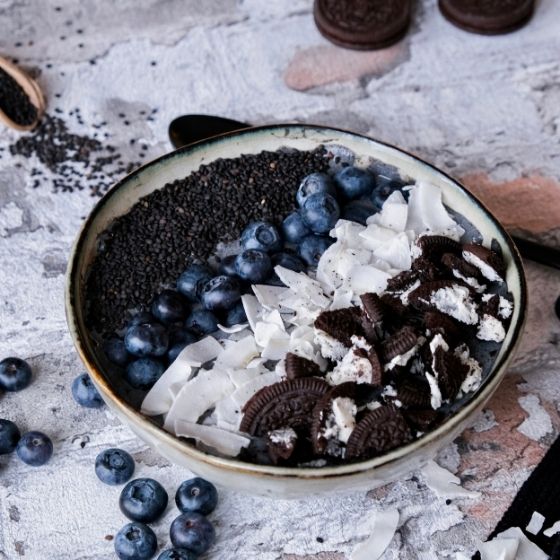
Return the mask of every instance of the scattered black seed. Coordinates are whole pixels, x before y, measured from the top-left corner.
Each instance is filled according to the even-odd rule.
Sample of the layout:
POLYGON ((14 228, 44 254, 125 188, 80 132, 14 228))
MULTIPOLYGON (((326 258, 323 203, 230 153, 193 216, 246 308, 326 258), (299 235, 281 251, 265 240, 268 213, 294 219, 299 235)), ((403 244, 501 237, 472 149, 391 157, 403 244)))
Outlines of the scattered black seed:
MULTIPOLYGON (((22 137, 8 148, 13 156, 19 155, 27 159, 35 157, 40 161, 43 167, 33 167, 31 174, 34 178, 32 188, 38 188, 42 182, 51 186, 54 192, 71 192, 89 187, 91 195, 100 196, 112 186, 114 182, 140 165, 140 162, 125 162, 115 147, 101 142, 93 137, 70 132, 67 124, 61 117, 53 115, 45 115, 38 127, 31 134, 22 137)), ((78 110, 73 110, 76 122, 83 123, 78 110)), ((59 108, 56 115, 63 114, 59 108)), ((19 161, 16 166, 22 167, 19 161)))
POLYGON ((24 126, 32 124, 37 119, 37 109, 31 102, 28 96, 17 82, 6 72, 0 67, 0 108, 5 114, 9 118, 17 124, 24 126))
POLYGON ((140 200, 127 214, 115 220, 104 236, 104 250, 93 262, 87 285, 87 298, 90 304, 88 320, 92 328, 102 334, 109 334, 124 324, 127 310, 147 305, 155 293, 165 285, 171 285, 190 262, 197 260, 205 261, 213 254, 218 241, 232 241, 238 238, 244 227, 251 221, 263 219, 278 223, 295 207, 295 193, 303 177, 314 171, 325 171, 328 165, 323 149, 310 152, 292 151, 263 152, 256 155, 243 155, 234 159, 220 159, 204 165, 187 177, 167 185, 140 200))
POLYGON ((317 537, 316 540, 319 543, 323 543, 324 541, 325 540, 321 537, 317 537))

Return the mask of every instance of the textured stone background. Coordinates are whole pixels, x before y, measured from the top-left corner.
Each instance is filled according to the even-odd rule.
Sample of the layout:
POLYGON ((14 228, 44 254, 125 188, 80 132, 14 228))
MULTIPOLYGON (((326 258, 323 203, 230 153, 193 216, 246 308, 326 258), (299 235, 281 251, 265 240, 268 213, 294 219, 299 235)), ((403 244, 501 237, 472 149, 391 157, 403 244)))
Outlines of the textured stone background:
MULTIPOLYGON (((332 47, 316 32, 311 15, 311 0, 119 0, 0 0, 0 54, 14 58, 37 77, 48 98, 49 113, 63 119, 74 133, 97 136, 115 146, 125 162, 148 160, 170 149, 166 134, 169 119, 183 113, 217 113, 256 123, 296 120, 342 126, 403 146, 449 171, 485 200, 507 226, 554 244, 560 237, 560 59, 560 1, 541 0, 535 18, 527 28, 511 36, 488 38, 470 35, 453 28, 439 15, 435 0, 419 1, 412 30, 401 44, 379 52, 357 53, 332 47)), ((11 157, 8 149, 19 137, 3 128, 0 141, 0 356, 17 355, 30 359, 36 379, 26 392, 0 396, 0 416, 13 419, 24 429, 40 428, 53 437, 56 449, 53 460, 43 469, 28 468, 12 457, 0 457, 0 558, 95 560, 113 557, 111 537, 125 522, 117 507, 118 490, 98 484, 91 468, 97 452, 116 444, 132 452, 138 464, 137 474, 158 478, 171 492, 187 474, 153 454, 107 412, 81 410, 70 398, 70 381, 83 370, 66 330, 63 306, 64 270, 69 249, 83 218, 95 202, 87 187, 98 180, 81 173, 82 192, 52 193, 54 174, 33 158, 11 157), (33 167, 44 172, 34 189, 33 167)), ((385 560, 449 558, 457 550, 473 551, 477 540, 486 536, 560 430, 559 324, 552 307, 559 292, 556 272, 527 263, 531 299, 527 329, 516 360, 497 395, 474 425, 440 455, 439 463, 459 475, 465 487, 483 492, 481 499, 446 502, 426 487, 420 475, 367 494, 352 494, 340 500, 314 499, 303 502, 273 502, 222 491, 220 505, 214 516, 219 540, 208 559, 255 558, 266 560, 343 560, 368 535, 374 511, 397 507, 401 515, 398 533, 384 556, 385 560)), ((167 528, 174 514, 172 509, 155 527, 161 544, 167 543, 167 528)))

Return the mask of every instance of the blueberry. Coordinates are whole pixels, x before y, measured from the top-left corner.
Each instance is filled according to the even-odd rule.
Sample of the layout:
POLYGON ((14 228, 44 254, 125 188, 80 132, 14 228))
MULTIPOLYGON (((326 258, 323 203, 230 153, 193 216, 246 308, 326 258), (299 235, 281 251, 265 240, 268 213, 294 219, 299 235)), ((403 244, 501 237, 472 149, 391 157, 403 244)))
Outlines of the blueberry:
POLYGON ((237 275, 235 265, 236 255, 230 255, 225 257, 220 261, 219 268, 219 274, 222 275, 236 277, 237 275))
POLYGON ((216 316, 211 311, 203 309, 197 309, 188 316, 185 322, 185 327, 194 333, 199 336, 212 333, 218 330, 218 322, 216 316))
POLYGON ((19 391, 27 387, 31 383, 32 372, 30 367, 26 361, 15 357, 8 357, 0 362, 0 389, 7 391, 19 391))
POLYGON ((239 277, 253 284, 260 283, 267 279, 272 272, 272 267, 271 260, 267 253, 263 251, 255 249, 248 249, 239 254, 236 259, 236 270, 239 277))
POLYGON ((389 196, 398 189, 398 187, 387 184, 382 186, 376 187, 371 194, 371 200, 376 210, 379 211, 389 196))
POLYGON ((165 370, 164 365, 158 360, 150 358, 141 358, 132 362, 127 366, 125 376, 126 379, 129 384, 136 389, 147 390, 151 388, 161 376, 165 370))
POLYGON ((40 466, 48 462, 52 455, 53 451, 53 444, 49 437, 38 431, 31 431, 24 434, 19 441, 16 448, 16 452, 19 458, 25 463, 31 466, 40 466))
POLYGON ((352 200, 343 207, 341 211, 341 218, 347 220, 355 222, 365 226, 367 219, 376 212, 376 209, 370 201, 362 200, 352 200))
POLYGON ((331 177, 323 173, 313 173, 304 178, 299 187, 296 195, 296 199, 299 206, 302 207, 308 197, 314 194, 321 193, 329 194, 336 197, 336 192, 334 184, 331 177))
POLYGON ((334 227, 340 216, 340 210, 337 202, 330 194, 318 193, 309 196, 305 201, 301 211, 304 223, 315 233, 327 233, 334 227))
POLYGON ((19 440, 20 440, 20 432, 17 426, 14 422, 4 419, 0 419, 0 455, 11 453, 15 450, 19 440))
POLYGON ((118 485, 123 484, 131 478, 134 472, 135 466, 134 460, 126 451, 116 448, 109 448, 99 453, 96 458, 95 463, 95 472, 100 481, 109 485, 118 485))
POLYGON ((169 349, 167 353, 167 358, 169 363, 173 362, 184 348, 192 343, 196 342, 197 338, 192 332, 183 327, 179 327, 175 328, 172 328, 169 333, 169 349))
POLYGON ((190 264, 187 268, 179 277, 177 281, 177 290, 192 302, 198 301, 203 285, 212 278, 212 273, 207 266, 200 264, 190 264))
POLYGON ((160 321, 168 324, 183 321, 188 311, 184 299, 179 293, 172 290, 165 290, 156 296, 152 304, 151 311, 155 318, 160 321))
POLYGON ((135 356, 141 357, 154 356, 161 356, 165 354, 167 350, 169 342, 169 338, 166 329, 158 323, 145 323, 131 326, 127 329, 124 340, 127 351, 135 356))
POLYGON ((240 240, 243 250, 254 249, 266 252, 272 252, 280 250, 282 246, 282 239, 276 227, 272 223, 261 221, 250 223, 243 231, 240 240))
POLYGON ((172 549, 168 549, 164 551, 158 556, 157 560, 197 560, 197 555, 185 549, 174 548, 172 549))
POLYGON ((183 482, 179 487, 176 493, 175 500, 177 507, 182 513, 195 512, 205 515, 210 514, 216 507, 218 500, 218 494, 215 486, 207 480, 197 477, 183 482))
POLYGON ((297 243, 304 237, 310 234, 311 230, 304 223, 300 212, 293 212, 284 219, 282 223, 282 230, 285 240, 290 243, 297 243))
POLYGON ((230 310, 239 300, 241 296, 239 283, 236 279, 222 275, 213 278, 204 285, 201 296, 201 301, 206 309, 213 311, 230 310))
POLYGON ((171 541, 175 547, 187 549, 197 555, 201 555, 208 550, 215 540, 215 531, 213 526, 204 515, 194 512, 188 512, 180 515, 171 523, 170 534, 171 541))
POLYGON ((108 360, 114 364, 120 366, 125 366, 128 362, 130 357, 127 351, 123 340, 115 336, 113 336, 105 341, 103 345, 103 349, 108 360))
POLYGON ((152 323, 157 322, 154 316, 150 312, 146 311, 140 311, 134 315, 131 319, 128 324, 129 327, 135 325, 139 325, 145 323, 152 323))
POLYGON ((126 525, 116 534, 114 544, 115 552, 120 560, 147 560, 152 558, 156 552, 157 548, 157 539, 155 534, 151 528, 142 523, 133 522, 126 525))
POLYGON ((84 373, 76 377, 73 382, 71 388, 72 395, 75 401, 81 406, 88 408, 99 408, 103 406, 104 402, 88 374, 84 373))
POLYGON ((141 478, 130 481, 124 488, 121 493, 119 501, 119 506, 123 514, 130 519, 134 521, 147 522, 152 522, 158 519, 162 515, 166 508, 168 503, 168 495, 164 488, 157 481, 147 478, 141 478))
POLYGON ((316 267, 322 255, 333 242, 334 240, 328 237, 311 235, 303 240, 298 249, 300 257, 310 266, 316 267))
POLYGON ((289 253, 282 252, 276 254, 272 256, 272 261, 273 267, 279 265, 283 267, 294 271, 299 272, 303 271, 306 267, 302 260, 296 256, 289 253))
POLYGON ((232 309, 228 311, 225 322, 225 326, 230 327, 237 325, 242 324, 247 322, 247 318, 245 310, 242 302, 238 302, 232 309))
POLYGON ((355 199, 370 194, 375 186, 375 178, 370 172, 353 166, 349 166, 344 168, 336 174, 335 179, 341 198, 348 200, 355 199))

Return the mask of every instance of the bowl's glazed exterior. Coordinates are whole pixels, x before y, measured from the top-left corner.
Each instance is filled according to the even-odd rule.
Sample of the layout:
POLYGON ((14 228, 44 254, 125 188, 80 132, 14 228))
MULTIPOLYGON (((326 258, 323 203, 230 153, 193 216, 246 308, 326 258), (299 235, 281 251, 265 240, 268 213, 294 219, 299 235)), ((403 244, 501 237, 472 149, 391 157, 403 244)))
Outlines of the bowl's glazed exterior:
POLYGON ((251 493, 287 498, 376 487, 398 479, 423 465, 471 424, 476 414, 485 404, 500 384, 520 338, 524 322, 527 301, 525 281, 520 257, 507 233, 485 207, 456 181, 425 162, 396 148, 360 135, 331 128, 307 125, 274 125, 245 130, 210 139, 181 149, 153 161, 123 179, 99 202, 83 225, 70 256, 66 288, 66 309, 68 326, 76 347, 87 369, 105 401, 118 417, 149 445, 171 461, 222 486, 251 493), (494 238, 501 244, 507 266, 507 281, 514 300, 514 310, 510 327, 492 371, 474 396, 455 414, 434 430, 417 440, 374 459, 348 465, 318 468, 291 468, 256 465, 210 455, 166 432, 136 410, 117 394, 106 373, 107 365, 85 325, 85 283, 87 271, 95 255, 97 238, 115 218, 125 213, 142 197, 218 158, 227 158, 287 147, 303 150, 313 149, 321 145, 343 145, 361 156, 374 158, 396 166, 413 179, 430 181, 442 190, 444 202, 475 225, 481 233, 486 245, 494 238))

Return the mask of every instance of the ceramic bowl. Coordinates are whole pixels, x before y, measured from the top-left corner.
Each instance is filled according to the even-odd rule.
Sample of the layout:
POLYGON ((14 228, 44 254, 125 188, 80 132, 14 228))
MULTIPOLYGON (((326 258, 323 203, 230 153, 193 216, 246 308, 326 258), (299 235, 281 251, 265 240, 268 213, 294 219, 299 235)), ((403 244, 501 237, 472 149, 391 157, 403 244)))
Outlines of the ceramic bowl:
POLYGON ((522 332, 526 309, 526 286, 520 257, 510 237, 490 212, 459 183, 429 164, 397 148, 361 135, 326 127, 299 125, 275 125, 254 128, 217 137, 180 149, 151 162, 123 179, 98 203, 82 227, 70 256, 66 288, 66 307, 68 326, 76 347, 87 369, 103 398, 116 415, 150 446, 172 462, 216 483, 234 490, 285 498, 372 488, 398 479, 421 467, 472 423, 476 415, 496 390, 505 374, 522 332), (506 279, 514 300, 512 321, 494 366, 480 388, 466 404, 437 428, 411 443, 372 459, 357 463, 319 468, 290 468, 257 465, 213 456, 170 434, 142 415, 124 398, 110 374, 110 368, 85 324, 85 281, 88 268, 96 253, 96 240, 115 218, 125 213, 142 197, 218 158, 229 158, 287 147, 305 150, 333 144, 345 146, 360 156, 371 157, 395 166, 412 179, 429 181, 440 188, 446 205, 461 214, 478 228, 487 246, 495 238, 501 245, 507 266, 506 279))

